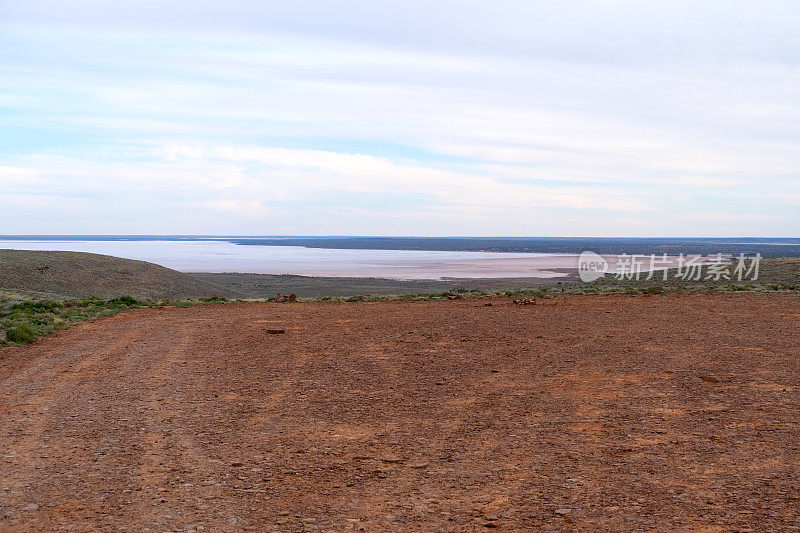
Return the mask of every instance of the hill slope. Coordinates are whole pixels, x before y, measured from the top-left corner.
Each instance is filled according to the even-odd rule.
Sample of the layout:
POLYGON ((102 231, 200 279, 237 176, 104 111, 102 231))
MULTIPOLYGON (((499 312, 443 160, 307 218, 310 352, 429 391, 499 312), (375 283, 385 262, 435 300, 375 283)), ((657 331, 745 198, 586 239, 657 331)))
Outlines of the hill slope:
POLYGON ((231 295, 231 291, 194 278, 186 274, 151 263, 83 252, 5 250, 0 250, 0 288, 49 293, 74 297, 85 297, 94 296, 109 298, 126 295, 147 299, 168 298, 192 298, 231 295))

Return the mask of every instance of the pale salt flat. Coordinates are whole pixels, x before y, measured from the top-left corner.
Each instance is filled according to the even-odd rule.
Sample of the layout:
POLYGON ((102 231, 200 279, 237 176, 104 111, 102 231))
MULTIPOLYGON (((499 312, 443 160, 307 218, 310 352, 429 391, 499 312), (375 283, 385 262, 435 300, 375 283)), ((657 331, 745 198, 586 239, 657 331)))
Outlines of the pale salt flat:
MULTIPOLYGON (((185 272, 229 272, 303 275, 308 276, 365 277, 401 279, 488 278, 559 278, 570 275, 557 269, 577 270, 578 256, 572 254, 517 253, 394 250, 329 249, 282 246, 238 245, 220 240, 198 241, 82 241, 78 240, 42 241, 0 240, 0 248, 31 250, 57 250, 98 253, 123 258, 147 261, 185 272)), ((615 272, 617 268, 617 256, 604 256, 609 263, 609 271, 615 272)))

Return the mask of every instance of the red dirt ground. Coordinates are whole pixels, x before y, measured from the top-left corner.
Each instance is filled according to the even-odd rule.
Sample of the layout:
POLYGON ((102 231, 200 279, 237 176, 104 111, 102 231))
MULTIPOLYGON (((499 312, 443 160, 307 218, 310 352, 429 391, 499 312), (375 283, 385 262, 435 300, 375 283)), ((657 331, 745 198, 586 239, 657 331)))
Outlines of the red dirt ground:
POLYGON ((502 299, 427 302, 251 304, 137 311, 77 327, 27 346, 0 351, 0 531, 221 531, 385 531, 458 531, 490 528, 603 529, 790 530, 800 524, 800 298, 785 295, 717 294, 687 295, 563 297, 524 307, 502 299), (285 334, 267 334, 266 329, 285 329, 285 334))

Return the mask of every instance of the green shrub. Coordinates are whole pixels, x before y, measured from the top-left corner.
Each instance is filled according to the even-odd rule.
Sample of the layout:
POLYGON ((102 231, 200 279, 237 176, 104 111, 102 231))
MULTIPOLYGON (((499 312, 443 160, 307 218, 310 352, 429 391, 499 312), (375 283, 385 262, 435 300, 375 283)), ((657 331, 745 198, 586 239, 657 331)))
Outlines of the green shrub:
POLYGON ((54 312, 64 306, 56 301, 42 301, 38 302, 28 301, 22 302, 15 304, 11 307, 12 312, 16 311, 21 312, 26 311, 35 313, 54 312))
POLYGON ((39 326, 46 325, 52 322, 54 318, 54 314, 37 314, 39 315, 34 315, 26 317, 26 320, 34 325, 39 326))
POLYGON ((118 305, 129 307, 139 306, 140 304, 138 300, 129 295, 126 295, 108 300, 108 304, 113 306, 118 305))
POLYGON ((69 307, 80 307, 84 308, 89 307, 95 307, 101 305, 103 302, 103 300, 96 296, 91 297, 78 300, 70 300, 64 303, 69 307))
POLYGON ((228 302, 228 299, 223 297, 215 296, 213 296, 209 298, 200 298, 199 301, 205 303, 223 303, 228 302))
POLYGON ((29 326, 25 325, 21 325, 7 331, 7 338, 9 341, 18 343, 22 344, 26 344, 32 342, 35 338, 35 333, 29 326))

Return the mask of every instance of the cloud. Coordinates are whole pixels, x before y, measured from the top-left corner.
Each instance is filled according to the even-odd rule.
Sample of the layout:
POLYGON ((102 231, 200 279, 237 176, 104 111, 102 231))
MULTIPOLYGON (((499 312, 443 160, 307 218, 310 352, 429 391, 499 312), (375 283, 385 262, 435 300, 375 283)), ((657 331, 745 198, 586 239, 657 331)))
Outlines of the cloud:
POLYGON ((609 191, 585 186, 580 192, 570 188, 529 184, 508 183, 486 176, 448 171, 424 166, 420 164, 400 164, 384 159, 362 154, 351 154, 314 150, 300 150, 251 146, 170 146, 165 150, 174 158, 184 156, 190 161, 208 161, 202 165, 212 165, 219 161, 241 165, 252 169, 254 193, 268 194, 267 188, 258 190, 258 186, 277 187, 285 198, 288 190, 293 191, 295 202, 305 194, 318 194, 324 191, 369 194, 383 194, 412 193, 419 196, 428 196, 438 204, 455 204, 463 206, 521 207, 543 205, 554 208, 629 211, 650 209, 645 199, 623 190, 609 191))
POLYGON ((226 213, 232 213, 240 216, 249 217, 260 217, 271 212, 268 208, 264 206, 262 202, 258 201, 228 200, 213 200, 204 204, 210 209, 226 213))
POLYGON ((0 186, 7 191, 17 188, 27 188, 37 183, 42 183, 42 181, 38 176, 35 171, 27 168, 23 168, 7 166, 0 166, 0 186))
POLYGON ((83 200, 69 197, 43 194, 0 194, 0 202, 4 206, 4 212, 18 216, 22 213, 28 213, 35 211, 38 216, 42 216, 46 218, 49 214, 49 210, 59 210, 63 212, 78 212, 83 211, 86 207, 87 202, 83 200))
MULTIPOLYGON (((655 231, 660 234, 726 233, 740 230, 716 217, 700 220, 703 212, 732 216, 747 212, 755 234, 798 233, 800 222, 795 199, 800 192, 800 70, 800 38, 795 30, 800 17, 796 3, 777 1, 756 9, 746 2, 555 2, 359 2, 260 3, 235 0, 229 3, 163 1, 158 6, 109 4, 91 0, 36 3, 11 0, 0 6, 4 59, 0 67, 0 136, 0 185, 22 195, 71 197, 92 205, 92 213, 108 214, 119 231, 139 233, 143 218, 121 221, 119 213, 134 209, 148 212, 157 233, 206 233, 225 227, 236 233, 262 233, 260 221, 290 233, 371 232, 402 234, 412 230, 401 214, 414 212, 416 232, 440 233, 587 234, 595 229, 616 235, 655 231)), ((88 215, 71 215, 51 222, 66 229, 90 226, 88 215)), ((24 228, 24 224, 0 213, 2 225, 24 228)), ((44 216, 34 204, 22 202, 31 215, 44 216)))

